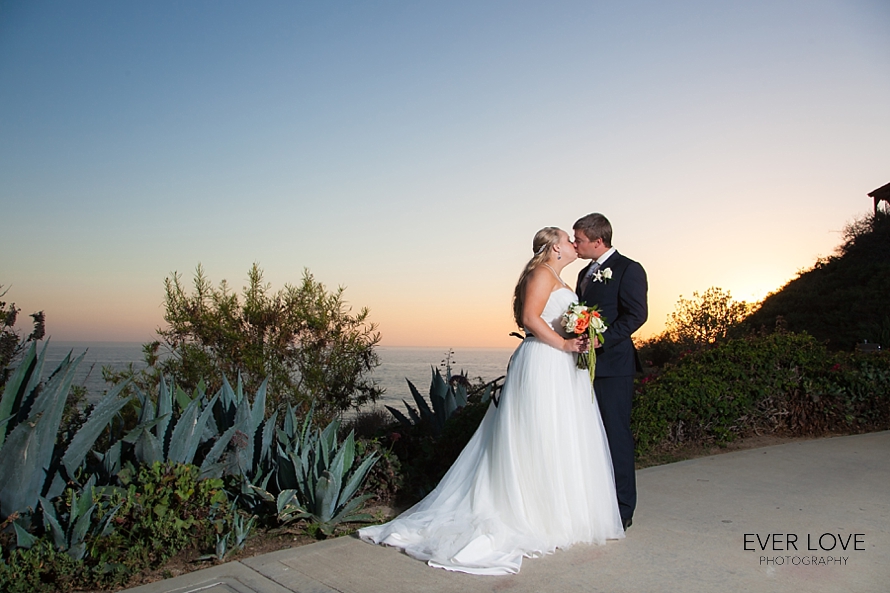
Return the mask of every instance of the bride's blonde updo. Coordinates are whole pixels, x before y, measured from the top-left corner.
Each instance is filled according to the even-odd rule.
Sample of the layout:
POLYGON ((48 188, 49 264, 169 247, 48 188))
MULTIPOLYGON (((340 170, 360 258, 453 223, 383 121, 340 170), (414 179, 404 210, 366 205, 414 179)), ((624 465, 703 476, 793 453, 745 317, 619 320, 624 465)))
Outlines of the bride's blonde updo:
POLYGON ((556 227, 545 227, 537 232, 534 238, 532 247, 534 254, 525 267, 520 276, 514 291, 513 304, 513 308, 514 320, 519 328, 524 329, 522 322, 522 311, 524 302, 525 290, 528 277, 533 270, 547 260, 550 254, 551 247, 559 242, 560 238, 560 229, 556 227))

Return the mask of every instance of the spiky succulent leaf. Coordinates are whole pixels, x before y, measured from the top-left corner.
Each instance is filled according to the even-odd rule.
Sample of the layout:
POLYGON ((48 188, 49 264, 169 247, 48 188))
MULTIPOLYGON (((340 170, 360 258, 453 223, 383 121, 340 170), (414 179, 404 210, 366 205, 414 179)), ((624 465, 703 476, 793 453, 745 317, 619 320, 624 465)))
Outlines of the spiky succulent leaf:
POLYGON ((83 354, 74 361, 63 361, 37 396, 30 400, 31 406, 29 416, 12 430, 0 451, 0 475, 2 479, 0 486, 0 518, 4 518, 15 512, 24 513, 37 507, 38 498, 52 482, 54 476, 46 475, 51 462, 65 401, 78 364, 83 359, 83 354))
POLYGON ((175 393, 175 397, 177 405, 183 410, 187 408, 191 403, 195 399, 201 399, 196 392, 196 398, 191 397, 180 387, 176 385, 175 393))
POLYGON ((190 438, 194 434, 200 412, 201 402, 196 398, 186 407, 177 421, 173 429, 165 458, 170 461, 177 463, 190 463, 191 459, 189 459, 187 455, 190 444, 190 438))
POLYGON ((457 408, 456 399, 453 390, 449 389, 445 392, 443 404, 444 414, 441 418, 443 428, 444 426, 444 422, 451 417, 457 408))
MULTIPOLYGON (((24 420, 32 406, 40 390, 38 388, 43 376, 43 370, 46 359, 46 354, 49 343, 48 340, 40 350, 33 367, 28 374, 23 390, 20 388, 22 396, 17 405, 18 409, 18 417, 19 421, 24 420)), ((69 352, 51 376, 57 375, 62 367, 71 363, 71 352, 69 352)))
POLYGON ((91 522, 92 514, 96 507, 93 503, 84 513, 78 516, 72 531, 69 548, 73 548, 75 550, 69 550, 69 554, 74 558, 78 560, 82 558, 83 554, 83 549, 79 549, 78 546, 82 546, 91 522))
POLYGON ((202 480, 206 477, 219 477, 223 472, 224 465, 217 463, 237 430, 235 426, 231 427, 219 437, 205 457, 200 467, 202 480))
POLYGON ((201 413, 201 398, 196 398, 189 403, 174 427, 170 440, 169 448, 166 457, 168 461, 179 463, 192 463, 200 441, 208 417, 212 412, 212 407, 216 400, 216 395, 201 413))
POLYGON ((432 424, 434 416, 433 412, 430 408, 429 405, 417 389, 410 380, 406 379, 410 391, 420 413, 422 419, 430 421, 432 424))
POLYGON ((124 436, 123 441, 134 445, 134 454, 137 460, 142 464, 150 465, 164 460, 164 456, 161 442, 152 429, 156 430, 159 425, 166 423, 168 419, 166 414, 138 426, 129 432, 124 436))
POLYGON ((339 492, 339 484, 334 476, 329 471, 324 470, 319 478, 315 487, 315 506, 311 509, 313 513, 321 522, 326 523, 334 516, 339 492))
POLYGON ((0 427, 0 449, 3 445, 9 429, 14 428, 14 423, 9 423, 16 416, 22 400, 26 386, 34 372, 37 362, 36 345, 33 341, 24 358, 10 376, 0 398, 0 421, 4 421, 0 427))
POLYGON ((341 446, 341 451, 344 451, 343 465, 344 471, 348 471, 352 467, 355 457, 355 444, 354 431, 350 431, 347 438, 341 446))
MULTIPOLYGON (((255 396, 253 405, 251 409, 251 417, 250 422, 251 434, 254 434, 261 426, 265 418, 266 395, 268 379, 264 379, 259 387, 255 396)), ((240 382, 240 373, 239 375, 239 384, 240 382)))
POLYGON ((140 409, 139 411, 138 420, 139 424, 146 424, 156 419, 156 413, 155 406, 148 395, 141 392, 137 386, 137 396, 139 400, 140 409))
POLYGON ((459 384, 454 391, 455 400, 456 402, 457 408, 463 408, 468 404, 468 400, 467 389, 465 385, 459 384))
POLYGON ((71 441, 62 459, 69 477, 73 477, 75 471, 79 467, 101 433, 118 412, 129 402, 129 398, 118 398, 119 394, 125 389, 129 382, 124 382, 111 389, 108 393, 96 406, 91 413, 87 421, 78 431, 71 441))
POLYGON ((5 518, 17 512, 24 513, 30 507, 34 509, 36 498, 40 493, 39 489, 43 472, 36 464, 28 463, 28 459, 36 459, 39 454, 39 445, 36 432, 36 426, 27 422, 17 425, 5 442, 0 457, 0 473, 3 477, 0 487, 0 518, 5 518))
POLYGON ((242 376, 240 371, 238 371, 236 382, 236 388, 235 392, 236 402, 240 403, 241 400, 244 399, 243 387, 243 383, 242 376))
POLYGON ((401 425, 407 428, 411 428, 411 422, 403 413, 396 409, 386 404, 385 407, 396 419, 401 425))
POLYGON ((54 544, 58 550, 63 550, 67 549, 67 539, 66 534, 59 521, 54 507, 49 501, 42 497, 38 498, 42 511, 45 529, 51 534, 54 544))
POLYGON ((18 548, 29 549, 37 542, 37 538, 29 533, 16 522, 12 522, 16 536, 16 545, 18 548))
POLYGON ((299 505, 297 493, 298 494, 297 490, 293 489, 285 489, 280 492, 276 500, 276 507, 279 514, 289 505, 299 505))
POLYGON ((370 493, 354 498, 346 505, 329 521, 334 525, 343 522, 349 522, 368 521, 372 520, 371 515, 363 513, 361 514, 355 514, 355 511, 359 509, 366 501, 373 497, 370 493))
POLYGON ((438 369, 434 369, 430 387, 430 399, 435 415, 435 420, 440 428, 444 424, 444 420, 448 415, 446 408, 446 400, 449 393, 448 385, 441 375, 438 369))
POLYGON ((372 454, 365 458, 362 462, 355 470, 347 481, 342 491, 338 504, 342 506, 347 501, 352 498, 359 488, 370 470, 379 458, 376 454, 372 454))
POLYGON ((275 428, 277 424, 277 419, 278 413, 276 410, 269 419, 265 423, 263 427, 261 446, 261 452, 259 457, 260 463, 272 458, 272 445, 275 432, 275 428))
POLYGON ((337 435, 339 428, 339 421, 333 420, 321 433, 319 439, 321 447, 323 462, 323 467, 328 467, 331 463, 333 454, 337 447, 337 435))
POLYGON ((120 471, 121 465, 121 451, 122 445, 121 441, 116 441, 106 452, 101 459, 105 475, 111 476, 115 475, 120 471))
POLYGON ((172 396, 162 374, 160 378, 156 417, 160 417, 164 419, 155 426, 155 435, 163 450, 167 448, 168 431, 173 412, 172 400, 172 396))
POLYGON ((289 489, 281 492, 278 497, 276 503, 278 513, 278 517, 281 522, 286 523, 299 519, 312 516, 300 503, 297 495, 297 491, 289 489))
POLYGON ((55 471, 49 486, 46 490, 45 496, 48 500, 52 500, 61 495, 67 484, 66 480, 62 476, 60 471, 55 471))

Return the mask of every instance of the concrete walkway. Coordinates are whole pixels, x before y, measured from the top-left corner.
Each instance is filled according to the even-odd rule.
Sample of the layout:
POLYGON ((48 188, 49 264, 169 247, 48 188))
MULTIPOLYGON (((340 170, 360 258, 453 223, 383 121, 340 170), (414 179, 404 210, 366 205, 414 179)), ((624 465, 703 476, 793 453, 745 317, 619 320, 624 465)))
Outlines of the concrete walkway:
POLYGON ((184 593, 194 591, 213 593, 334 593, 472 593, 507 591, 512 593, 627 592, 882 592, 890 589, 890 432, 869 434, 798 442, 696 459, 638 471, 639 507, 626 539, 601 546, 578 546, 538 559, 526 559, 518 575, 495 577, 473 576, 434 569, 391 548, 370 545, 350 536, 228 563, 133 589, 129 593, 184 593))

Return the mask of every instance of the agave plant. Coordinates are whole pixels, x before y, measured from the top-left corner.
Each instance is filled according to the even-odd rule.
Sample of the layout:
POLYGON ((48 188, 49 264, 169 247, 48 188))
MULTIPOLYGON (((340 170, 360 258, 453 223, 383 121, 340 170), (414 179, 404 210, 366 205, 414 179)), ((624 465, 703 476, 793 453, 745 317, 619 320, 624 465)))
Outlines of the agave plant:
POLYGON ((211 560, 224 561, 229 554, 243 550, 250 534, 254 528, 258 517, 253 515, 248 519, 240 513, 235 512, 232 519, 232 529, 224 534, 217 534, 215 549, 214 553, 200 556, 197 560, 211 560))
POLYGON ((200 385, 191 397, 178 387, 169 387, 164 377, 160 378, 157 398, 153 400, 145 394, 139 393, 138 424, 103 454, 98 454, 107 475, 114 475, 128 464, 131 472, 138 466, 161 462, 200 464, 202 478, 219 478, 222 474, 240 476, 249 484, 267 479, 271 472, 273 432, 277 414, 265 420, 266 383, 261 384, 252 406, 243 391, 240 375, 234 389, 224 376, 222 388, 213 397, 208 397, 200 385))
POLYGON ((279 519, 284 522, 305 518, 318 525, 320 531, 326 535, 331 535, 338 524, 345 522, 370 521, 372 516, 359 512, 361 506, 371 495, 354 496, 378 457, 375 453, 360 461, 356 460, 354 433, 350 432, 345 441, 339 444, 337 436, 340 421, 331 422, 324 430, 312 430, 312 409, 307 415, 298 433, 294 410, 288 406, 284 430, 279 430, 279 464, 277 478, 281 491, 277 498, 267 497, 276 502, 279 519))
MULTIPOLYGON (((191 398, 180 389, 170 389, 162 376, 156 404, 146 395, 139 392, 138 397, 140 401, 138 421, 138 425, 123 438, 124 442, 132 445, 132 455, 138 465, 149 465, 155 462, 194 463, 198 448, 206 438, 205 430, 212 415, 214 405, 219 396, 207 401, 202 391, 197 391, 195 397, 191 398), (174 423, 174 393, 181 412, 174 423)), ((115 465, 114 461, 103 460, 111 465, 115 465)))
POLYGON ((205 458, 202 465, 202 476, 218 477, 223 474, 242 476, 250 483, 267 479, 270 473, 273 456, 273 437, 278 414, 274 412, 267 420, 265 417, 267 381, 261 384, 251 405, 244 393, 242 380, 239 373, 235 389, 223 376, 223 384, 218 394, 219 399, 214 411, 215 432, 221 433, 214 447, 205 458), (226 448, 230 443, 234 446, 226 448))
MULTIPOLYGON (((66 553, 75 560, 82 560, 85 554, 87 540, 110 534, 114 528, 113 520, 120 504, 105 515, 104 519, 99 522, 93 521, 93 514, 98 506, 95 484, 97 477, 93 474, 79 493, 75 490, 69 490, 70 496, 68 504, 62 504, 62 512, 58 512, 57 507, 45 498, 41 497, 40 502, 45 531, 50 534, 55 548, 66 553)), ((23 545, 19 540, 19 547, 30 547, 30 545, 23 545)))
POLYGON ((446 378, 442 377, 438 368, 433 370, 429 394, 429 398, 432 408, 421 395, 411 381, 406 379, 417 409, 413 408, 404 400, 409 416, 405 416, 402 412, 388 405, 386 407, 400 423, 407 427, 427 423, 434 435, 440 435, 447 421, 457 411, 467 405, 467 390, 463 384, 459 384, 455 387, 451 381, 450 368, 446 370, 446 378))
POLYGON ((69 481, 76 482, 77 472, 96 440, 114 416, 126 405, 128 399, 118 397, 125 384, 114 388, 96 405, 87 421, 78 431, 63 453, 56 442, 64 408, 76 369, 84 354, 72 361, 70 352, 44 385, 39 381, 45 363, 46 345, 39 354, 33 342, 22 362, 13 373, 0 399, 0 475, 3 479, 0 485, 0 520, 18 512, 27 527, 30 515, 39 505, 40 497, 52 499, 60 495, 69 481))

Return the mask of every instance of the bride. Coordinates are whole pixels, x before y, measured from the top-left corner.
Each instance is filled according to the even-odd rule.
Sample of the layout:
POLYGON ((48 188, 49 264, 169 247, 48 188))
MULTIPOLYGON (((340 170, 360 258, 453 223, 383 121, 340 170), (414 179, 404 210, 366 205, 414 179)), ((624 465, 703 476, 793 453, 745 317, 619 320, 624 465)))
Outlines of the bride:
POLYGON ((576 368, 576 354, 588 348, 588 339, 569 337, 561 327, 559 321, 570 304, 578 301, 575 294, 558 276, 562 269, 578 257, 566 232, 549 226, 534 235, 533 256, 520 276, 514 295, 514 318, 528 335, 511 358, 498 406, 491 405, 475 434, 436 488, 424 499, 387 524, 359 529, 359 536, 366 541, 398 547, 433 566, 473 574, 494 575, 518 573, 523 557, 537 557, 577 543, 597 543, 624 537, 616 499, 614 480, 606 437, 592 391, 587 370, 576 368))

